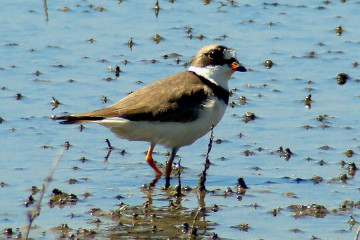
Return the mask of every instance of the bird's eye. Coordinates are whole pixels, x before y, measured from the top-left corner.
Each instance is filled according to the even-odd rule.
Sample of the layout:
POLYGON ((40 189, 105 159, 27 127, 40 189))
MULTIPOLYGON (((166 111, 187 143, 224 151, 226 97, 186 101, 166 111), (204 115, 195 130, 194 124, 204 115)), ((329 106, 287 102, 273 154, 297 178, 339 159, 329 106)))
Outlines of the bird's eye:
POLYGON ((219 52, 217 51, 212 51, 208 53, 208 58, 212 60, 218 57, 219 57, 219 52))

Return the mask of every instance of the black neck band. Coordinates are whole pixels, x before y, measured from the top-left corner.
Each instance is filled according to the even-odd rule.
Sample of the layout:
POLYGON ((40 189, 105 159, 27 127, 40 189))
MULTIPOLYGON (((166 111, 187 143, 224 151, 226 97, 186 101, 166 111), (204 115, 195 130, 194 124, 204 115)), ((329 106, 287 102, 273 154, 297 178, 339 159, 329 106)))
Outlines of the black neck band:
POLYGON ((196 73, 192 71, 189 71, 198 77, 200 78, 203 83, 213 90, 215 96, 220 99, 224 101, 226 105, 228 104, 229 100, 229 91, 228 91, 216 84, 210 81, 204 77, 199 75, 196 73))

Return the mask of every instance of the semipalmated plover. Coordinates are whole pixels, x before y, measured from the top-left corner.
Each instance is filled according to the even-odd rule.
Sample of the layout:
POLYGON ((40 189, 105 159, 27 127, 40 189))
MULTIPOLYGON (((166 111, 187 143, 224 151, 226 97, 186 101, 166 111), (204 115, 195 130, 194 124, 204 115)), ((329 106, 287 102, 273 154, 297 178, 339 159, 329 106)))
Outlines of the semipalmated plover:
POLYGON ((234 50, 221 45, 209 45, 200 49, 194 57, 188 70, 162 79, 144 87, 130 94, 116 103, 102 109, 89 112, 64 116, 55 118, 62 124, 67 124, 93 122, 98 123, 108 128, 119 137, 134 141, 146 141, 151 143, 145 159, 158 175, 163 174, 155 164, 152 155, 155 145, 159 144, 172 149, 165 171, 165 175, 168 181, 172 168, 172 163, 179 148, 191 144, 211 130, 212 125, 216 125, 222 118, 229 100, 228 81, 235 71, 246 72, 246 68, 241 65, 236 58, 234 50))

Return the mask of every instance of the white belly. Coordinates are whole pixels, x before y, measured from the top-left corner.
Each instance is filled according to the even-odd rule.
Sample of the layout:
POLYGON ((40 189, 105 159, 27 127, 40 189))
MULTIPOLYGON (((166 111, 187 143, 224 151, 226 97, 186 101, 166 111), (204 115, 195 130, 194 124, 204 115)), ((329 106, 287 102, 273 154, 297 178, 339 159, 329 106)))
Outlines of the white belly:
POLYGON ((209 132, 212 124, 215 126, 222 118, 226 109, 226 105, 223 101, 219 101, 217 97, 212 97, 200 112, 199 117, 196 121, 186 123, 166 122, 131 121, 126 119, 115 117, 105 119, 97 122, 108 128, 119 137, 122 138, 135 141, 146 141, 165 146, 170 148, 183 146, 192 144, 196 140, 209 132))

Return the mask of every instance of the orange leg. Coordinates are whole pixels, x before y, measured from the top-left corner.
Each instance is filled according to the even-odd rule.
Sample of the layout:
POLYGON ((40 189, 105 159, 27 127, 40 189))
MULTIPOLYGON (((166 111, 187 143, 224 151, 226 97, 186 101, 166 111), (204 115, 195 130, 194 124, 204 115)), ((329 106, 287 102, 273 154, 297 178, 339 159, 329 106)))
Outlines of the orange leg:
POLYGON ((151 146, 150 146, 146 156, 146 160, 150 167, 152 167, 155 171, 157 175, 161 175, 162 173, 157 167, 154 162, 154 161, 152 157, 152 153, 155 146, 155 144, 151 143, 151 146))

